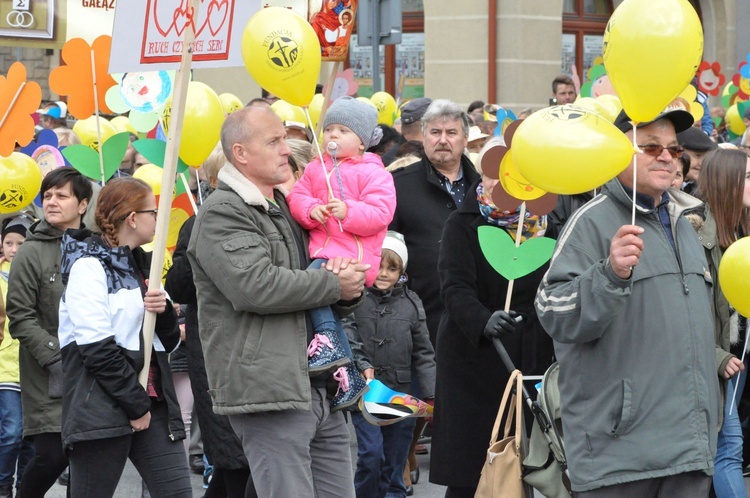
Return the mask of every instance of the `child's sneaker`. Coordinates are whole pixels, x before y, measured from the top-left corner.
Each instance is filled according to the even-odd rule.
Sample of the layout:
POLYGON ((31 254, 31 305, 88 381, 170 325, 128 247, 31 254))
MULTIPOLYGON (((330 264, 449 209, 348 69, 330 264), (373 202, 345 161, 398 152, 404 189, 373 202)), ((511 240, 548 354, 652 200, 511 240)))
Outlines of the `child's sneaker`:
POLYGON ((366 382, 352 362, 345 366, 340 368, 333 374, 333 378, 339 382, 339 387, 331 403, 331 411, 335 411, 342 410, 357 403, 360 398, 370 389, 366 382))
POLYGON ((307 349, 308 359, 308 372, 311 377, 323 374, 336 369, 351 362, 340 342, 336 331, 330 330, 317 333, 316 332, 307 349))

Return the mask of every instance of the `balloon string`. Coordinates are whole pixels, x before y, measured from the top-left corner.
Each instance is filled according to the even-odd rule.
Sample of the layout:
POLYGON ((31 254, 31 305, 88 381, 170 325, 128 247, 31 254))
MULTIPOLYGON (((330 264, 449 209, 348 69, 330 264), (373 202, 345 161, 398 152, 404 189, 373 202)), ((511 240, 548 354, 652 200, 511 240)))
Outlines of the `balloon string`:
POLYGON ((635 225, 636 207, 636 198, 637 166, 637 161, 638 153, 636 131, 637 130, 635 122, 633 122, 633 147, 636 152, 633 158, 633 166, 632 205, 631 225, 635 225))
POLYGON ((12 110, 14 106, 21 94, 26 84, 25 80, 20 85, 16 93, 11 102, 4 115, 0 121, 0 129, 3 127, 12 110))
MULTIPOLYGON (((739 378, 745 372, 740 371, 737 376, 733 392, 732 400, 731 401, 729 415, 731 415, 735 405, 735 401, 738 388, 739 384, 739 378)), ((746 339, 743 350, 741 361, 744 365, 744 361, 747 350, 747 339, 746 339)))
MULTIPOLYGON (((196 179, 198 186, 198 194, 199 202, 202 206, 203 202, 202 190, 200 186, 200 177, 199 170, 195 168, 196 179)), ((197 211, 196 209, 196 213, 197 215, 197 211)))
POLYGON ((102 185, 106 185, 103 157, 103 146, 101 138, 100 118, 97 85, 96 75, 95 54, 94 50, 91 50, 90 53, 92 74, 94 102, 95 110, 96 122, 97 138, 100 167, 100 171, 102 180, 102 185))
MULTIPOLYGON (((315 144, 317 151, 323 170, 330 199, 335 199, 329 177, 326 169, 324 160, 317 135, 316 136, 315 130, 312 124, 311 118, 309 114, 308 106, 303 106, 302 108, 306 117, 308 125, 312 132, 313 136, 313 143, 315 144)), ((343 232, 343 228, 340 220, 337 219, 340 230, 343 232)))

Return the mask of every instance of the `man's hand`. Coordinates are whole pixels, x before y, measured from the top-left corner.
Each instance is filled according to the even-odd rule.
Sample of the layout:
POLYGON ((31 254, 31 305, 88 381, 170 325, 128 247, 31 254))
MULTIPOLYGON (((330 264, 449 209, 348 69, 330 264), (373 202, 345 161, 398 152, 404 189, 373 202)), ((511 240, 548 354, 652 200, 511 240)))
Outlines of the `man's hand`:
POLYGON ((344 220, 348 211, 348 207, 343 200, 333 198, 335 199, 330 200, 327 206, 329 213, 334 216, 340 220, 344 220))
POLYGON ((345 268, 339 267, 338 272, 333 272, 338 276, 341 286, 340 300, 346 301, 350 301, 359 297, 364 290, 365 284, 365 272, 370 269, 371 265, 358 263, 350 263, 345 268))
POLYGON ((638 237, 644 232, 643 228, 633 225, 623 225, 617 232, 611 242, 609 258, 609 263, 614 273, 622 279, 629 279, 632 273, 632 270, 638 263, 644 247, 643 240, 638 237))
POLYGON ((330 216, 329 210, 328 212, 328 207, 323 205, 319 205, 312 209, 310 213, 310 218, 315 221, 317 221, 323 225, 330 216))
POLYGON ((739 358, 735 357, 731 357, 726 365, 724 375, 726 379, 730 379, 732 377, 736 375, 744 369, 744 365, 739 358))

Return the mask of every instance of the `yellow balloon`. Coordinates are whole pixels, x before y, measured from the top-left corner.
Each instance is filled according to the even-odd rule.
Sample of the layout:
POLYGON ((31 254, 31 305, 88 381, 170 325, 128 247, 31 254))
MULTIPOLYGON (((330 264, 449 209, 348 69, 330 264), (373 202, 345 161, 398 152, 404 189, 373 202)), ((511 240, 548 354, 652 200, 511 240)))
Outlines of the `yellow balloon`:
POLYGON ((376 109, 377 109, 377 106, 369 99, 365 97, 357 97, 356 100, 358 100, 367 104, 376 109))
POLYGON ((41 170, 35 161, 27 155, 14 151, 10 156, 0 158, 0 213, 11 213, 21 210, 30 204, 39 192, 42 180, 41 170))
POLYGON ((608 21, 603 40, 603 59, 607 74, 629 117, 638 122, 650 121, 658 115, 685 87, 695 76, 703 54, 703 34, 701 24, 695 10, 687 0, 626 0, 614 12, 608 21))
MULTIPOLYGON (((76 121, 73 127, 73 131, 81 140, 82 144, 87 146, 98 152, 100 143, 97 132, 97 117, 94 115, 85 119, 76 121)), ((110 137, 116 134, 117 130, 110 122, 99 116, 99 131, 101 138, 101 143, 104 143, 110 137)))
POLYGON ((603 104, 591 97, 579 97, 573 104, 574 106, 582 108, 596 113, 603 117, 608 118, 605 114, 606 114, 606 110, 603 104))
POLYGON ((609 121, 595 113, 571 105, 548 107, 534 113, 520 124, 513 137, 511 151, 519 172, 536 187, 557 194, 578 194, 602 185, 623 171, 628 165, 633 153, 633 146, 626 136, 609 121))
MULTIPOLYGON (((188 84, 187 97, 181 134, 179 156, 187 165, 198 168, 206 160, 215 147, 219 140, 221 127, 226 117, 222 104, 217 94, 207 85, 201 82, 192 81, 188 84)), ((166 107, 171 113, 171 96, 166 107)), ((169 125, 169 119, 167 119, 166 131, 169 125)))
POLYGON ((301 107, 290 104, 282 100, 278 100, 271 105, 270 107, 279 117, 282 121, 294 121, 299 123, 303 123, 307 127, 307 120, 303 110, 301 107))
POLYGON ((737 104, 734 104, 728 108, 725 117, 725 121, 729 130, 736 135, 743 135, 746 129, 746 126, 741 116, 740 116, 737 104))
POLYGON ((128 117, 124 116, 116 116, 110 120, 110 122, 117 132, 117 133, 128 132, 138 136, 137 130, 132 126, 128 117))
POLYGON ((724 253, 720 262, 718 275, 721 290, 729 303, 742 315, 746 317, 750 317, 750 279, 746 278, 750 271, 750 237, 743 237, 730 245, 724 253))
POLYGON ((371 96, 370 100, 374 104, 378 111, 378 123, 393 126, 395 112, 397 108, 395 99, 387 92, 382 91, 376 93, 371 96))
MULTIPOLYGON (((173 265, 173 260, 172 255, 168 247, 165 252, 163 265, 162 270, 162 275, 161 282, 162 280, 162 285, 166 285, 166 277, 169 270, 173 265)), ((144 251, 149 252, 153 252, 153 241, 148 243, 147 243, 140 246, 144 251)))
POLYGON ((320 44, 314 30, 308 21, 289 9, 278 7, 262 8, 250 18, 244 30, 241 44, 243 60, 246 68, 254 80, 263 88, 293 105, 304 106, 310 103, 314 94, 321 66, 321 51, 320 44))
POLYGON ((522 201, 528 201, 536 199, 547 193, 545 191, 532 185, 519 171, 513 160, 512 154, 505 153, 500 164, 500 181, 503 188, 508 194, 522 201))
POLYGON ((162 179, 163 175, 163 169, 153 164, 146 164, 141 166, 134 172, 132 176, 145 182, 151 187, 155 196, 159 196, 161 192, 162 179))
POLYGON ((224 93, 219 95, 220 100, 224 111, 227 115, 232 113, 242 108, 243 106, 242 101, 236 95, 229 93, 224 93))
POLYGON ((308 111, 314 128, 317 127, 325 97, 321 94, 314 94, 313 98, 308 107, 308 111))
POLYGON ((605 113, 604 115, 610 122, 614 122, 616 118, 622 110, 622 105, 618 97, 614 95, 608 94, 603 94, 596 98, 595 100, 600 103, 603 108, 605 113))

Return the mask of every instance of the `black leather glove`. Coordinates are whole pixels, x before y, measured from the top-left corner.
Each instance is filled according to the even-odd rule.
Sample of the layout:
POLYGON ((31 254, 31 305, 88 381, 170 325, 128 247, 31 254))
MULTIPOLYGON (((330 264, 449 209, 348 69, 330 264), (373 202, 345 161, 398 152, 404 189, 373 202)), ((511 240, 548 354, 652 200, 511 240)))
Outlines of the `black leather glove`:
POLYGON ((502 310, 498 310, 493 313, 484 328, 483 335, 490 340, 497 338, 498 339, 511 334, 515 332, 517 323, 516 318, 518 315, 515 311, 511 310, 508 313, 502 310))

